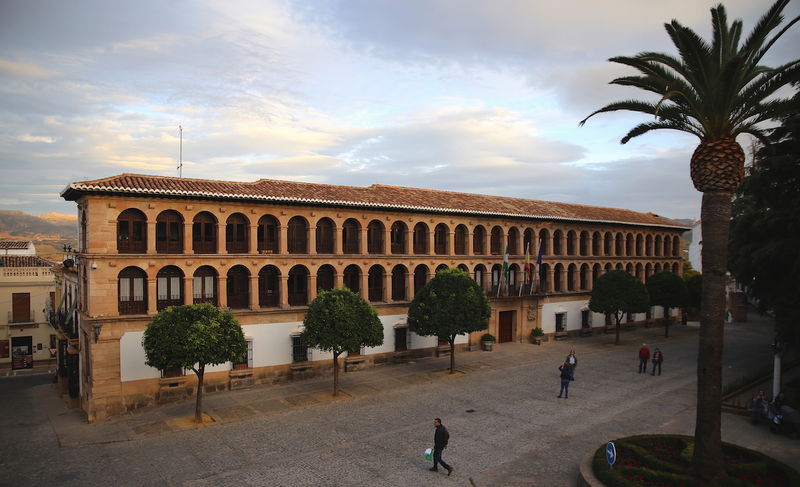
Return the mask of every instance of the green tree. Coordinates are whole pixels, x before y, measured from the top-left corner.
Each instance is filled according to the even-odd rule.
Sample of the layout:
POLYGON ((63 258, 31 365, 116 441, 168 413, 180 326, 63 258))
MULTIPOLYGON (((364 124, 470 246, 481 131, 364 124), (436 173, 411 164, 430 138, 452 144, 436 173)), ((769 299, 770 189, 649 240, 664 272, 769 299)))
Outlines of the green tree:
POLYGON ((711 9, 713 35, 710 43, 675 19, 664 26, 680 57, 658 52, 643 52, 631 57, 613 57, 610 61, 634 68, 640 75, 619 77, 610 83, 642 89, 659 97, 657 101, 627 100, 610 104, 590 114, 581 124, 596 114, 621 110, 639 112, 656 118, 633 127, 620 141, 624 144, 633 138, 654 130, 671 129, 695 135, 701 140, 690 160, 690 173, 695 188, 703 193, 701 212, 703 241, 702 266, 704 275, 698 357, 697 406, 693 466, 696 473, 707 482, 724 476, 721 437, 721 374, 727 254, 732 198, 744 175, 744 152, 735 139, 741 134, 750 134, 766 142, 762 123, 788 114, 793 109, 788 100, 777 95, 778 90, 797 78, 799 69, 797 59, 773 69, 759 64, 774 44, 800 17, 796 17, 782 27, 784 10, 789 0, 777 0, 758 22, 750 34, 742 41, 743 24, 740 19, 729 24, 724 6, 719 5, 711 9))
POLYGON ((669 328, 671 320, 669 313, 670 308, 687 306, 688 294, 686 285, 681 277, 670 271, 663 271, 653 275, 647 280, 646 287, 650 297, 651 305, 662 306, 664 311, 665 327, 665 337, 669 337, 669 328))
POLYGON ((338 395, 338 358, 343 352, 357 351, 363 346, 377 347, 383 343, 383 327, 378 317, 376 309, 370 305, 359 295, 346 288, 320 292, 316 298, 310 305, 304 321, 305 328, 301 336, 302 342, 308 346, 333 353, 334 396, 338 395))
POLYGON ((760 311, 772 310, 775 316, 776 332, 783 343, 797 346, 800 335, 796 326, 800 318, 800 301, 796 298, 800 286, 800 223, 800 125, 800 95, 795 95, 795 114, 786 118, 781 126, 772 131, 769 137, 772 143, 758 150, 752 167, 742 186, 734 203, 729 260, 732 273, 739 283, 746 285, 750 295, 757 298, 760 311))
POLYGON ((408 315, 409 330, 421 336, 435 336, 446 339, 450 346, 450 373, 455 373, 455 351, 454 342, 457 335, 484 330, 488 327, 488 321, 491 311, 488 298, 477 283, 462 270, 455 268, 441 271, 417 293, 409 308, 408 315))
POLYGON ((223 312, 211 304, 205 304, 169 307, 159 312, 145 330, 142 342, 146 357, 146 364, 162 370, 179 367, 183 369, 191 368, 197 376, 198 380, 196 399, 195 422, 202 422, 202 400, 205 366, 240 360, 247 355, 247 345, 241 327, 230 312, 223 312))
POLYGON ((616 331, 615 345, 620 345, 620 327, 621 320, 625 313, 637 313, 646 312, 649 307, 649 297, 646 289, 639 279, 622 270, 611 270, 599 277, 594 285, 588 307, 594 312, 606 314, 615 317, 616 331))

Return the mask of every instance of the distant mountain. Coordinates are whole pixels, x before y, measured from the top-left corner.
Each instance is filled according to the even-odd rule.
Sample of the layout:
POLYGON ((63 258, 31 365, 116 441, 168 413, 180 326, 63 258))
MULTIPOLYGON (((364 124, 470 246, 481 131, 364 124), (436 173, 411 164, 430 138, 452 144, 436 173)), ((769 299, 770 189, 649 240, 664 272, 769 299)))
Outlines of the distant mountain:
POLYGON ((39 217, 19 211, 0 210, 0 238, 26 240, 51 239, 61 239, 76 240, 77 234, 76 216, 51 213, 39 217))
POLYGON ((697 221, 698 220, 684 218, 682 219, 670 219, 673 221, 691 228, 691 226, 692 228, 697 221))

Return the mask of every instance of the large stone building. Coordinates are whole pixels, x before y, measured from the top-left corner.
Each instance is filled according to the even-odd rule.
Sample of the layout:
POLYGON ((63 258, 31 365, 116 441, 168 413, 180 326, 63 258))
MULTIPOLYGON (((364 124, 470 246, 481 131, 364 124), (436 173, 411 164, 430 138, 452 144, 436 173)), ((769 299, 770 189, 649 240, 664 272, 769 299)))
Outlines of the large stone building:
MULTIPOLYGON (((608 269, 624 269, 643 280, 656 271, 681 271, 680 234, 688 229, 658 215, 608 208, 379 185, 364 188, 266 180, 248 183, 123 174, 105 179, 72 183, 65 188, 61 196, 78 204, 79 244, 75 259, 77 274, 77 324, 80 354, 80 402, 90 421, 193 393, 195 378, 180 371, 159 371, 146 366, 141 342, 144 330, 156 312, 168 306, 206 302, 231 310, 243 327, 250 351, 242 363, 219 365, 205 375, 209 391, 294 379, 330 372, 330 354, 305 348, 297 339, 307 307, 319 290, 348 286, 376 307, 384 327, 384 345, 351 353, 345 360, 347 369, 399 360, 415 354, 433 354, 438 350, 436 337, 421 337, 407 331, 406 314, 411 298, 442 267, 460 267, 473 276, 491 298, 492 312, 488 329, 500 341, 527 340, 533 328, 542 328, 546 334, 567 333, 604 326, 603 316, 592 316, 587 304, 594 281, 608 269), (525 249, 533 256, 542 255, 535 285, 524 280, 525 249), (498 290, 505 250, 511 263, 507 285, 498 290)), ((476 345, 481 333, 457 339, 460 349, 476 345)), ((645 314, 628 319, 645 322, 645 314)))

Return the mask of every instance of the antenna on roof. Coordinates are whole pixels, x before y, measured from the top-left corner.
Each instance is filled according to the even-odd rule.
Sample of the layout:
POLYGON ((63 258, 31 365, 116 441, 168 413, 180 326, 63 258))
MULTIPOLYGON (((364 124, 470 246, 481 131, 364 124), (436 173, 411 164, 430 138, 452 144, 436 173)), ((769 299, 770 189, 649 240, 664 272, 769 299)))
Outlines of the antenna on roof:
POLYGON ((177 166, 178 176, 179 178, 182 177, 182 132, 183 130, 181 125, 179 125, 179 135, 180 139, 179 152, 179 161, 177 166))

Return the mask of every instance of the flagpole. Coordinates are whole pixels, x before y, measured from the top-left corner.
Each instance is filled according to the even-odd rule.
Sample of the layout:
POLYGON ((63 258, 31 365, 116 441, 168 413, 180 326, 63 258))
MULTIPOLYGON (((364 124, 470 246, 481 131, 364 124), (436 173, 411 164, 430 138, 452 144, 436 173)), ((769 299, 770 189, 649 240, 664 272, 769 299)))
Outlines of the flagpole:
MULTIPOLYGON (((525 252, 525 265, 523 266, 525 278, 525 283, 527 283, 529 271, 530 271, 529 252, 530 242, 527 242, 525 252)), ((518 297, 521 297, 522 291, 523 286, 520 286, 519 290, 518 297)))

